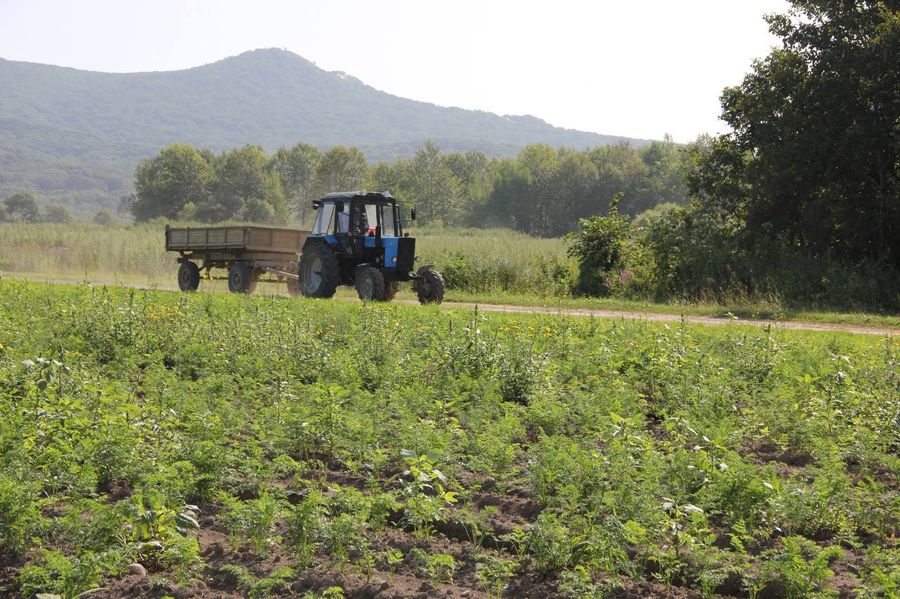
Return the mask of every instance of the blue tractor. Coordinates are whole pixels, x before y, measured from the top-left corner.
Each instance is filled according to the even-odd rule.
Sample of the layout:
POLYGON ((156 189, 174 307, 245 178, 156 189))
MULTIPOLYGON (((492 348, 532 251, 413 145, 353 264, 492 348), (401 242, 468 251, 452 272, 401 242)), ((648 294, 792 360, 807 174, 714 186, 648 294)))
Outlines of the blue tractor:
MULTIPOLYGON (((388 301, 393 300, 402 281, 412 281, 412 287, 421 303, 442 303, 445 287, 443 277, 432 266, 423 266, 414 272, 415 252, 415 239, 403 232, 399 206, 395 198, 386 192, 355 191, 330 193, 312 203, 317 212, 314 228, 304 243, 298 267, 298 289, 306 297, 326 298, 334 296, 338 285, 354 285, 361 300, 388 301)), ((410 219, 415 220, 415 208, 410 219)))

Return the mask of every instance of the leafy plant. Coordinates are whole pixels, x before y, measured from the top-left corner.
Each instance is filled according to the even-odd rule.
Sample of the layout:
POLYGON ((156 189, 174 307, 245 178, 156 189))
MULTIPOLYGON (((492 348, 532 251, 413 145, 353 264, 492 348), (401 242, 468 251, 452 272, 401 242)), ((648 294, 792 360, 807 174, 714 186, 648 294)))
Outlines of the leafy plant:
POLYGON ((484 556, 476 565, 475 575, 479 583, 489 597, 495 597, 499 599, 507 587, 509 581, 521 565, 515 560, 506 559, 492 556, 484 556))
POLYGON ((122 569, 122 555, 110 552, 98 554, 94 553, 85 553, 78 557, 68 557, 59 551, 51 550, 42 550, 36 559, 23 566, 17 578, 17 582, 25 596, 33 596, 38 593, 55 593, 66 599, 71 599, 90 589, 96 588, 104 575, 119 573, 122 569))
POLYGON ((245 592, 247 597, 251 599, 261 599, 272 595, 284 590, 288 583, 296 577, 296 571, 291 567, 281 567, 265 577, 258 578, 251 571, 244 567, 236 564, 226 564, 221 567, 222 571, 232 574, 237 580, 239 587, 245 592))
POLYGON ((836 593, 824 589, 825 582, 834 574, 828 566, 830 562, 841 557, 843 553, 840 548, 833 546, 821 548, 811 541, 802 537, 792 536, 783 538, 781 547, 769 552, 770 561, 767 562, 765 570, 770 579, 783 585, 786 595, 791 598, 832 596, 836 593))
POLYGON ((242 536, 249 539, 252 547, 257 554, 263 555, 267 553, 270 545, 277 541, 273 535, 277 519, 280 513, 279 501, 270 493, 264 492, 260 497, 242 502, 233 498, 227 494, 220 494, 219 499, 227 506, 227 511, 222 517, 223 523, 230 532, 233 546, 237 547, 242 536))
POLYGON ((38 506, 34 499, 33 491, 30 486, 4 477, 0 477, 0 547, 12 553, 17 553, 26 549, 29 544, 31 535, 36 532, 41 522, 41 517, 38 506))
POLYGON ((430 535, 430 524, 444 520, 447 506, 456 503, 456 492, 447 490, 445 486, 449 483, 447 477, 433 465, 427 456, 421 455, 408 454, 403 457, 408 469, 403 472, 402 494, 405 498, 405 519, 412 527, 416 536, 422 539, 430 535))

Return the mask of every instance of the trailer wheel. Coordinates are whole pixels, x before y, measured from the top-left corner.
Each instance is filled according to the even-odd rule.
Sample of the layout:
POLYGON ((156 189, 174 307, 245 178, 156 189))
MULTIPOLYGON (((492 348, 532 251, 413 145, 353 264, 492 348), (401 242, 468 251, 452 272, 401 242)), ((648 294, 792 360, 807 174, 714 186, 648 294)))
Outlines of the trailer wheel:
POLYGON ((385 301, 392 301, 395 297, 399 290, 400 286, 400 282, 395 280, 385 282, 385 301))
POLYGON ((386 301, 386 284, 382 272, 373 266, 358 266, 355 275, 355 283, 359 298, 365 301, 386 301))
POLYGON ((304 296, 318 298, 329 298, 333 296, 339 283, 339 266, 337 258, 329 248, 319 244, 314 244, 304 249, 298 265, 299 283, 300 291, 304 296))
POLYGON ((198 266, 193 262, 185 260, 180 265, 178 271, 178 283, 180 291, 196 291, 200 283, 200 274, 198 266))
POLYGON ((432 303, 439 304, 443 301, 445 289, 445 283, 441 274, 429 266, 419 268, 417 274, 420 278, 415 281, 414 288, 417 292, 418 298, 421 304, 425 304, 432 303))
POLYGON ((251 293, 255 290, 256 284, 256 278, 251 271, 250 267, 245 262, 235 262, 230 266, 228 276, 228 287, 230 292, 237 293, 251 293))

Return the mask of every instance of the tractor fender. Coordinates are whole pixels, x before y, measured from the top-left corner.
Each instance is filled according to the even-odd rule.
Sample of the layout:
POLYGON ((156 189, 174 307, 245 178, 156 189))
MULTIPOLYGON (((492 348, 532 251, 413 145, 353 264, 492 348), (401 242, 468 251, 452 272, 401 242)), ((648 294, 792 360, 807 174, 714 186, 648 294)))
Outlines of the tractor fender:
POLYGON ((310 247, 318 245, 326 247, 333 250, 333 246, 328 240, 326 236, 308 236, 305 241, 303 247, 303 251, 310 247))

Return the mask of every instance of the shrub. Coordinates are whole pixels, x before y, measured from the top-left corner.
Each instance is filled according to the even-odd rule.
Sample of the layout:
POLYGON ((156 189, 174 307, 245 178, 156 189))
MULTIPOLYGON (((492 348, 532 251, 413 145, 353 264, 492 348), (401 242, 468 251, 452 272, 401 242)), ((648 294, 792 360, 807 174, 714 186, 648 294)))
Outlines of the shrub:
POLYGON ((618 204, 621 198, 620 193, 611 202, 608 215, 588 218, 579 220, 579 230, 566 236, 570 244, 568 252, 570 256, 576 258, 579 264, 579 272, 576 285, 576 293, 595 296, 609 295, 613 284, 612 278, 617 276, 624 265, 626 241, 630 233, 630 220, 618 212, 618 204))

